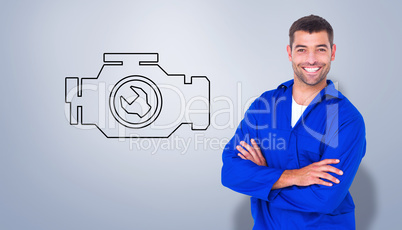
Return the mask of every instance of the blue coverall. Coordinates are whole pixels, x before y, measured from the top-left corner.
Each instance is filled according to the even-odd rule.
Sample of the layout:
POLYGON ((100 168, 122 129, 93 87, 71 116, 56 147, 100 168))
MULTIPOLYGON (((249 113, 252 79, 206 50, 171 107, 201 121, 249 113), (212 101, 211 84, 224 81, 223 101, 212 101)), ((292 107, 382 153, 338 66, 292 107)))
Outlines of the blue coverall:
POLYGON ((354 203, 349 192, 350 187, 366 150, 365 126, 363 117, 350 101, 337 90, 331 81, 327 79, 327 85, 311 102, 295 126, 291 127, 292 94, 293 80, 281 84, 276 90, 267 91, 253 102, 238 127, 234 136, 228 143, 223 152, 222 184, 227 187, 237 192, 251 196, 251 211, 254 221, 254 229, 287 229, 291 230, 304 229, 355 229, 354 203), (340 163, 332 165, 343 171, 343 175, 330 174, 339 179, 340 183, 332 186, 316 185, 304 186, 293 186, 272 190, 272 186, 279 178, 284 170, 301 168, 324 159, 339 159, 340 163), (267 162, 267 166, 259 166, 251 161, 240 159, 236 147, 242 140, 250 144, 251 137, 256 140, 267 162))

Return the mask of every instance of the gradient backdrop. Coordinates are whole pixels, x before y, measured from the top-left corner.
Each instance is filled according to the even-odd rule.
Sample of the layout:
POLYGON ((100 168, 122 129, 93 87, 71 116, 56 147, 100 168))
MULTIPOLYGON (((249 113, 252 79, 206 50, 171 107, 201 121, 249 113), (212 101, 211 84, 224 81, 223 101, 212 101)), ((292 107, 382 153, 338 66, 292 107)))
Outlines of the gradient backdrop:
POLYGON ((402 77, 400 72, 402 31, 401 4, 390 1, 171 1, 38 1, 1 1, 0 16, 1 33, 0 136, 0 229, 56 229, 60 230, 81 229, 224 229, 230 230, 251 229, 252 223, 249 207, 249 198, 223 187, 220 182, 221 148, 207 142, 212 139, 225 141, 232 136, 249 100, 293 77, 291 65, 287 58, 288 30, 292 22, 305 15, 317 14, 327 19, 334 27, 337 52, 329 76, 360 111, 365 119, 367 132, 367 152, 351 190, 356 204, 357 229, 398 229, 402 224, 400 216, 401 197, 400 163, 402 159, 400 148, 401 112, 400 87, 402 77), (211 82, 211 126, 206 132, 192 132, 188 126, 183 126, 170 138, 180 137, 190 141, 190 147, 185 150, 173 145, 164 149, 152 149, 148 143, 135 143, 129 140, 106 139, 97 129, 82 129, 70 125, 65 115, 64 92, 64 78, 68 76, 96 76, 102 65, 102 55, 106 52, 159 52, 161 65, 167 72, 191 75, 207 75, 211 82), (208 144, 200 143, 196 136, 208 144))

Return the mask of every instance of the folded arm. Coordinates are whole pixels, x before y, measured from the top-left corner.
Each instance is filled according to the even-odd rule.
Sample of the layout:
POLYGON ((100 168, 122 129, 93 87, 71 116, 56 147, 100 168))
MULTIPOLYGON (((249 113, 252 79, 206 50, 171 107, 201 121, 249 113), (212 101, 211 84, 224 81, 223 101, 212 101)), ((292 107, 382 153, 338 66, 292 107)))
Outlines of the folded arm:
POLYGON ((257 137, 257 129, 262 128, 257 122, 254 114, 263 112, 260 105, 257 104, 262 102, 258 99, 250 106, 243 119, 240 123, 233 138, 229 141, 224 150, 222 155, 223 165, 221 174, 222 184, 227 187, 237 192, 268 201, 268 196, 271 192, 272 187, 282 174, 284 170, 266 167, 258 165, 250 161, 246 161, 242 159, 236 147, 242 142, 250 144, 250 140, 257 137))

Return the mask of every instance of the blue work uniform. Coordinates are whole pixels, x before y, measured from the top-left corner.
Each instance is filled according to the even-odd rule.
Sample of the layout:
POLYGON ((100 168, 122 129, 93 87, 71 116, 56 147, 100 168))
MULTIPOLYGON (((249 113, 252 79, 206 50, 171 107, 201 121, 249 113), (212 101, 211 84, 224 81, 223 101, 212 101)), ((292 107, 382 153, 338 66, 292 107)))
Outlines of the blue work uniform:
POLYGON ((239 125, 234 136, 228 143, 223 152, 222 184, 227 187, 237 192, 251 196, 251 211, 254 221, 254 229, 287 229, 291 230, 304 229, 355 229, 354 203, 349 192, 350 187, 366 150, 365 126, 363 117, 350 101, 337 90, 331 81, 327 79, 327 85, 312 101, 306 109, 294 127, 291 127, 292 94, 293 80, 281 84, 276 90, 267 91, 254 101, 245 114, 244 118, 239 125), (272 190, 272 186, 280 177, 284 170, 299 169, 306 166, 324 159, 339 159, 340 163, 333 166, 343 171, 343 175, 331 174, 340 180, 339 184, 333 183, 333 186, 316 185, 304 186, 293 186, 272 190), (250 144, 251 138, 255 139, 261 150, 267 162, 267 166, 259 166, 251 161, 240 159, 236 147, 242 140, 250 144))

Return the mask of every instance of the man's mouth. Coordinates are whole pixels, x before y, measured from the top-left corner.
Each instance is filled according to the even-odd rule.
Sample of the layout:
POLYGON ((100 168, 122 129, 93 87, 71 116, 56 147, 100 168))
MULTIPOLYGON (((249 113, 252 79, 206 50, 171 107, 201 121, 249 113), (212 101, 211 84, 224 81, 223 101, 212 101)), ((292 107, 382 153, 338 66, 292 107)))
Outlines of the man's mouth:
POLYGON ((314 73, 321 69, 321 67, 316 67, 312 68, 308 67, 302 67, 306 72, 310 73, 314 73))

